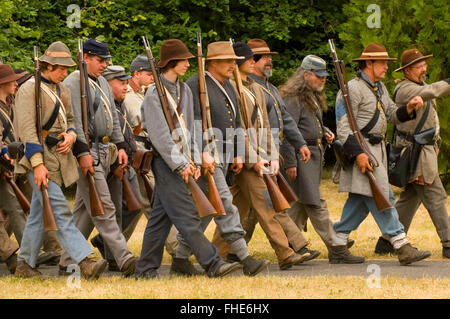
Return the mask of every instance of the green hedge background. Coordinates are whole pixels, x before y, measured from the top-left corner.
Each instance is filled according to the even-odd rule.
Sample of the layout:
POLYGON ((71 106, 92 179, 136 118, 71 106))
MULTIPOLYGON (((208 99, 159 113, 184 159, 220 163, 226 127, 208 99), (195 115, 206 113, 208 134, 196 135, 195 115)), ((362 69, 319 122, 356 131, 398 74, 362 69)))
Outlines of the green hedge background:
MULTIPOLYGON (((220 1, 204 0, 160 0, 142 1, 120 0, 86 0, 82 1, 66 0, 51 1, 47 0, 0 0, 0 56, 3 62, 32 71, 32 46, 38 44, 41 54, 51 42, 60 40, 66 43, 75 55, 78 37, 87 40, 90 36, 107 43, 113 55, 113 63, 121 65, 128 69, 130 63, 137 54, 145 54, 140 36, 147 35, 152 46, 153 54, 157 57, 161 43, 168 38, 178 38, 184 41, 192 52, 196 53, 196 32, 202 31, 204 55, 209 42, 233 38, 237 41, 246 41, 252 38, 264 38, 271 49, 280 53, 274 59, 273 83, 280 85, 291 75, 300 64, 303 57, 309 54, 316 54, 331 62, 327 39, 334 37, 339 56, 346 62, 349 80, 354 73, 354 64, 350 62, 352 58, 359 57, 365 45, 373 41, 381 42, 386 46, 390 55, 399 59, 402 51, 415 46, 425 53, 435 55, 429 65, 429 83, 449 77, 450 27, 450 9, 448 0, 405 0, 401 1, 367 0, 328 1, 310 0, 280 0, 274 1, 252 0, 224 0, 220 1), (68 26, 78 21, 79 25, 68 26), (78 12, 80 20, 75 19, 78 12), (79 11, 73 9, 75 4, 79 11)), ((450 131, 449 127, 450 113, 450 97, 438 100, 443 144, 439 158, 441 172, 450 171, 450 131)), ((330 77, 326 89, 329 110, 324 123, 334 130, 334 103, 337 90, 333 65, 329 64, 330 77)), ((399 65, 399 61, 391 63, 385 82, 392 94, 395 85, 394 80, 403 75, 392 71, 399 65)), ((196 72, 196 61, 193 61, 187 77, 196 72)))

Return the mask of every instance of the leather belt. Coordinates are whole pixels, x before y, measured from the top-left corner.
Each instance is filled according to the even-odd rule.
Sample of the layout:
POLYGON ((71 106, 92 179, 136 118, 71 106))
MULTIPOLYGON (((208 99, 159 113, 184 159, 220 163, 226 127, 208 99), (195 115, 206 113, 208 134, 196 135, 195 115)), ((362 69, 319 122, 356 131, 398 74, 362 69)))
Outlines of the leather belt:
POLYGON ((98 137, 96 138, 98 139, 94 139, 94 137, 90 137, 91 142, 95 140, 95 142, 99 142, 103 144, 108 144, 110 141, 110 137, 108 136, 100 136, 98 137))
POLYGON ((322 139, 305 139, 305 140, 307 144, 307 146, 318 146, 322 145, 322 139))

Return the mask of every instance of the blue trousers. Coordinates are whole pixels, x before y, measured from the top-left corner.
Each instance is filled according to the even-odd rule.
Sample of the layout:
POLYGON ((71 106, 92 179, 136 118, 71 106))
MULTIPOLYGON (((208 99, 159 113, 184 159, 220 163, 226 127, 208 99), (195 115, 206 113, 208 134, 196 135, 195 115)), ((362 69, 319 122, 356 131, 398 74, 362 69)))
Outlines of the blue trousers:
MULTIPOLYGON (((358 227, 367 216, 370 211, 383 235, 394 236, 404 233, 404 226, 400 223, 398 214, 395 208, 388 209, 382 212, 378 211, 373 197, 364 196, 359 194, 349 193, 349 195, 343 209, 340 221, 336 222, 333 227, 336 232, 349 234, 352 231, 357 229, 358 227)), ((391 189, 389 190, 389 199, 392 204, 394 204, 395 198, 391 189)))
POLYGON ((163 255, 164 245, 173 223, 188 245, 191 249, 197 260, 209 276, 213 276, 219 268, 224 262, 218 254, 217 249, 204 235, 197 209, 185 183, 177 173, 171 171, 161 157, 153 159, 152 168, 155 176, 154 203, 144 234, 142 246, 141 255, 136 264, 136 275, 139 276, 146 273, 155 274, 157 269, 160 267, 163 255))
MULTIPOLYGON (((59 185, 49 180, 48 187, 48 192, 58 229, 56 233, 59 242, 77 264, 94 252, 82 234, 74 224, 73 217, 69 204, 59 185)), ((29 265, 34 268, 36 266, 36 262, 44 237, 44 226, 42 214, 43 210, 42 205, 42 193, 36 186, 33 172, 28 172, 28 178, 29 182, 33 189, 30 211, 26 224, 20 248, 18 259, 23 260, 29 265)))

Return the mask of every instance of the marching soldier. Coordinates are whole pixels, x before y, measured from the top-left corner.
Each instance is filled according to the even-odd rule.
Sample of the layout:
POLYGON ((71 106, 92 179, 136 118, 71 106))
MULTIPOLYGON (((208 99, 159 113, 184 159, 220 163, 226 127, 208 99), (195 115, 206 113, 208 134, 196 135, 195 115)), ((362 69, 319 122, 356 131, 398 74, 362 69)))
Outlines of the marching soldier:
POLYGON ((44 232, 42 194, 41 189, 47 189, 49 197, 58 229, 56 233, 58 240, 72 260, 80 266, 81 272, 85 278, 98 278, 105 268, 107 264, 105 260, 94 261, 90 256, 93 252, 91 248, 81 233, 75 226, 69 204, 61 189, 62 185, 69 186, 77 181, 78 177, 76 160, 71 151, 77 136, 73 118, 70 91, 61 82, 67 74, 68 68, 76 65, 72 59, 70 51, 64 43, 58 41, 51 44, 45 52, 39 59, 39 66, 41 79, 40 96, 42 107, 42 128, 46 137, 42 146, 39 142, 36 127, 35 78, 28 81, 21 86, 16 96, 16 106, 19 137, 25 146, 25 154, 16 168, 17 174, 26 173, 30 184, 33 188, 33 192, 30 212, 23 236, 15 275, 19 277, 30 277, 41 276, 40 272, 35 268, 38 254, 44 238, 44 232), (49 136, 58 137, 60 141, 52 144, 49 136))
POLYGON ((143 123, 155 152, 152 167, 155 177, 154 203, 144 235, 141 255, 137 263, 136 272, 136 278, 155 278, 161 263, 164 244, 173 223, 186 243, 191 249, 198 261, 209 277, 222 277, 243 267, 238 263, 227 263, 217 254, 217 250, 204 235, 199 214, 186 184, 189 177, 198 178, 200 174, 200 169, 195 167, 189 159, 198 150, 194 139, 184 135, 189 132, 193 137, 194 129, 194 114, 192 93, 189 86, 180 81, 179 77, 185 74, 189 66, 189 59, 194 57, 189 51, 183 42, 177 39, 169 39, 162 44, 158 66, 161 70, 161 84, 166 93, 170 106, 170 111, 177 129, 183 137, 181 143, 183 152, 173 139, 161 106, 160 98, 155 85, 149 87, 142 107, 143 123))
MULTIPOLYGON (((216 229, 228 244, 237 257, 237 261, 242 262, 244 275, 254 276, 265 269, 270 261, 265 260, 259 261, 249 255, 247 244, 244 238, 245 232, 241 226, 239 213, 237 208, 233 203, 233 199, 226 181, 226 176, 228 168, 226 161, 215 164, 214 152, 219 150, 212 149, 211 154, 206 148, 202 148, 202 168, 212 174, 225 209, 225 215, 213 217, 216 224, 216 229)), ((238 112, 233 111, 232 103, 237 109, 237 104, 235 99, 223 100, 227 107, 218 107, 216 100, 223 96, 226 92, 225 85, 232 90, 228 79, 220 79, 217 73, 217 65, 225 65, 228 69, 228 64, 236 59, 244 58, 236 56, 229 42, 215 42, 209 44, 206 60, 209 72, 205 72, 205 80, 208 92, 208 96, 211 106, 211 126, 222 131, 233 128, 233 124, 240 120, 238 112), (217 79, 218 78, 223 82, 223 89, 225 93, 218 88, 217 85, 222 85, 217 79)), ((194 100, 194 111, 196 120, 201 121, 201 114, 199 80, 199 75, 197 74, 188 79, 187 83, 193 92, 194 100)), ((190 249, 181 238, 177 251, 176 257, 180 257, 186 261, 190 254, 190 249)), ((222 140, 213 141, 219 145, 227 145, 227 142, 234 144, 234 136, 222 135, 222 140)), ((208 179, 203 175, 198 182, 199 186, 207 193, 208 189, 208 179)), ((211 216, 202 218, 202 229, 206 229, 211 220, 211 216)), ((222 152, 219 153, 216 157, 219 159, 222 152)), ((173 262, 172 267, 176 266, 173 262)))
MULTIPOLYGON (((422 97, 426 106, 417 111, 416 119, 403 123, 396 124, 397 133, 396 146, 409 146, 414 142, 413 134, 419 123, 424 118, 420 133, 432 129, 432 133, 414 163, 417 167, 413 175, 409 177, 408 183, 401 193, 395 205, 400 221, 403 225, 406 233, 419 206, 422 202, 429 213, 443 246, 442 254, 444 258, 450 258, 450 223, 446 205, 447 196, 439 175, 437 158, 441 141, 439 134, 440 127, 437 112, 437 105, 436 98, 450 95, 450 79, 429 84, 425 83, 427 68, 427 61, 433 55, 423 55, 418 49, 410 49, 404 51, 401 57, 402 66, 394 71, 404 73, 404 77, 395 89, 394 98, 397 104, 405 104, 412 98, 418 95, 422 97)), ((392 244, 384 238, 380 236, 375 252, 382 253, 393 252, 392 244)))
MULTIPOLYGON (((141 108, 147 87, 154 82, 154 80, 150 65, 147 56, 139 55, 131 62, 130 71, 132 76, 128 81, 128 87, 125 98, 123 103, 129 115, 129 122, 133 130, 135 136, 137 148, 143 150, 147 148, 145 144, 148 134, 142 129, 141 108)), ((124 237, 128 240, 134 231, 143 213, 148 220, 151 208, 149 199, 146 192, 145 186, 141 178, 138 178, 141 195, 143 202, 144 209, 137 213, 129 216, 126 211, 122 216, 123 225, 129 225, 123 229, 124 237)), ((170 255, 174 256, 178 243, 176 236, 177 232, 176 228, 172 226, 165 245, 166 249, 170 255)), ((147 175, 151 183, 154 184, 154 177, 151 170, 147 175)))
MULTIPOLYGON (((125 167, 128 163, 128 157, 125 150, 126 146, 121 130, 112 92, 105 78, 101 76, 111 55, 106 44, 93 39, 90 39, 83 44, 83 52, 89 78, 89 87, 91 99, 91 105, 87 105, 88 110, 92 108, 94 114, 88 112, 88 122, 91 145, 87 144, 83 131, 81 108, 80 83, 80 74, 78 70, 72 73, 64 80, 64 84, 69 88, 71 92, 75 126, 78 133, 76 142, 73 151, 79 162, 80 167, 73 213, 76 225, 87 239, 95 226, 105 242, 105 255, 108 259, 109 250, 124 277, 132 275, 135 269, 136 259, 129 250, 125 239, 116 220, 116 209, 112 200, 107 178, 111 165, 117 160, 121 167, 125 167), (88 171, 95 176, 95 184, 105 211, 104 215, 91 216, 91 210, 88 178, 86 176, 88 171)), ((70 262, 70 258, 67 253, 63 253, 60 263, 60 268, 62 272, 70 262)), ((117 187, 121 187, 119 180, 115 179, 111 183, 118 183, 117 187)))
POLYGON ((295 121, 311 152, 311 159, 307 164, 297 158, 294 147, 285 141, 281 144, 280 151, 284 159, 284 166, 288 177, 292 182, 295 191, 300 199, 289 209, 289 214, 296 223, 300 229, 304 229, 309 217, 314 228, 328 248, 332 245, 331 237, 334 232, 326 201, 321 195, 320 186, 325 149, 327 144, 331 144, 335 136, 323 123, 322 113, 327 109, 324 91, 326 79, 328 75, 325 61, 318 56, 308 55, 303 60, 300 67, 287 81, 280 89, 280 93, 284 100, 287 110, 295 121))
MULTIPOLYGON (((272 58, 278 52, 272 52, 265 41, 261 39, 251 39, 247 43, 254 53, 254 59, 255 63, 254 72, 248 76, 260 85, 264 92, 270 126, 274 140, 278 141, 277 145, 281 145, 285 139, 293 146, 296 153, 300 153, 300 158, 305 164, 309 162, 311 154, 307 144, 292 118, 290 114, 286 111, 286 107, 282 98, 278 90, 269 80, 272 75, 272 58)), ((293 249, 301 254, 309 253, 310 256, 303 261, 307 261, 318 257, 321 252, 309 249, 303 235, 295 228, 287 211, 277 212, 276 217, 283 228, 293 249)), ((246 218, 242 222, 247 233, 246 238, 248 242, 251 238, 257 222, 254 212, 251 210, 246 218)))
MULTIPOLYGON (((131 126, 128 120, 129 118, 128 113, 124 107, 123 103, 127 89, 127 82, 131 77, 125 73, 125 69, 122 66, 112 65, 106 68, 102 75, 108 82, 111 87, 114 98, 115 105, 119 120, 121 130, 124 136, 124 140, 126 143, 126 150, 129 160, 125 175, 123 170, 117 167, 117 162, 113 164, 108 175, 108 182, 110 186, 111 196, 116 208, 116 219, 121 229, 126 229, 130 221, 130 217, 137 215, 141 216, 140 210, 131 210, 127 207, 127 203, 120 183, 112 180, 119 178, 127 178, 135 194, 142 204, 142 201, 139 190, 139 185, 136 173, 129 163, 137 149, 136 144, 131 126), (124 221, 124 215, 129 217, 124 221), (114 172, 117 168, 118 175, 114 172)), ((104 244, 102 237, 100 233, 90 240, 94 247, 97 247, 103 256, 105 252, 103 248, 104 244)), ((121 271, 113 258, 107 259, 108 263, 108 269, 111 271, 121 271)))
POLYGON ((390 208, 380 212, 376 206, 368 179, 364 174, 367 169, 373 172, 377 182, 386 197, 394 204, 394 195, 389 186, 387 171, 387 162, 384 138, 387 126, 387 121, 397 124, 408 121, 414 118, 416 114, 415 110, 423 106, 423 101, 419 96, 410 100, 407 105, 398 107, 390 98, 387 89, 381 81, 385 76, 388 66, 388 61, 395 60, 389 57, 384 45, 376 43, 370 43, 364 50, 361 57, 353 60, 359 63, 359 71, 354 79, 348 82, 349 97, 357 125, 367 142, 370 151, 373 155, 376 162, 374 168, 369 161, 369 157, 361 147, 352 132, 344 102, 340 90, 336 98, 336 115, 338 140, 342 141, 346 155, 353 163, 351 167, 345 169, 341 168, 339 180, 339 191, 350 193, 344 206, 340 220, 334 224, 335 234, 332 239, 332 246, 329 252, 329 263, 363 263, 365 258, 352 255, 347 248, 347 239, 350 232, 356 229, 367 216, 370 211, 382 233, 388 237, 398 255, 399 262, 404 265, 421 260, 430 256, 430 251, 419 251, 408 242, 403 226, 398 219, 396 208, 390 208))
MULTIPOLYGON (((17 134, 14 123, 14 95, 18 86, 16 81, 22 76, 18 74, 15 74, 12 68, 6 64, 0 64, 0 156, 9 164, 14 165, 14 160, 8 155, 7 145, 17 139, 17 134)), ((0 194, 2 194, 2 200, 0 203, 1 212, 0 219, 0 255, 1 261, 6 263, 9 271, 14 274, 17 264, 17 255, 16 253, 19 248, 17 244, 10 238, 5 228, 6 218, 8 215, 11 221, 16 216, 20 216, 19 214, 22 210, 12 189, 6 181, 4 174, 12 174, 4 168, 0 166, 0 194)), ((19 236, 18 241, 22 239, 23 229, 25 225, 25 218, 23 218, 22 223, 12 223, 22 225, 14 235, 19 236)))
MULTIPOLYGON (((241 220, 245 220, 247 214, 252 208, 255 213, 261 226, 269 240, 277 256, 281 270, 288 269, 294 265, 302 262, 309 257, 309 253, 300 255, 290 248, 287 237, 273 208, 268 205, 267 199, 264 195, 267 190, 262 174, 267 173, 265 166, 270 162, 274 175, 278 174, 279 168, 279 155, 271 133, 265 102, 264 93, 260 86, 252 80, 249 76, 254 70, 253 52, 247 44, 242 42, 238 42, 233 45, 234 52, 239 56, 244 56, 244 58, 236 61, 242 80, 245 92, 244 96, 247 102, 247 113, 252 115, 250 119, 254 122, 255 136, 262 137, 257 143, 261 146, 254 145, 250 142, 245 144, 245 160, 244 167, 240 173, 234 176, 234 182, 230 189, 235 204, 241 216, 241 220)), ((213 242, 224 255, 229 249, 228 245, 224 244, 219 232, 216 229, 213 242)), ((292 230, 297 231, 298 241, 304 241, 300 244, 300 248, 307 244, 297 227, 293 225, 292 230)), ((248 129, 248 124, 243 116, 244 111, 240 110, 241 122, 242 129, 248 129)), ((235 78, 231 83, 237 93, 235 78)))
MULTIPOLYGON (((27 218, 26 213, 20 207, 14 194, 14 198, 10 197, 14 193, 10 186, 2 185, 5 180, 0 177, 0 193, 5 194, 6 198, 3 209, 5 216, 5 230, 10 237, 13 232, 17 241, 20 245, 25 227, 27 218)), ((22 84, 33 76, 23 69, 17 69, 13 72, 18 75, 16 82, 14 93, 10 93, 6 99, 7 103, 3 105, 4 107, 4 112, 0 112, 0 126, 4 126, 5 133, 2 137, 4 144, 3 150, 6 151, 6 146, 13 142, 18 142, 17 127, 17 123, 15 114, 14 100, 14 96, 22 84)), ((58 263, 62 247, 58 242, 54 232, 47 232, 44 237, 43 248, 39 254, 36 263, 36 267, 42 264, 53 265, 58 263)), ((16 185, 28 200, 31 201, 33 189, 28 182, 27 175, 14 175, 16 185)), ((5 156, 10 158, 12 165, 21 158, 21 154, 17 154, 15 159, 11 158, 7 152, 5 156)), ((17 149, 18 153, 21 153, 19 146, 17 149)), ((6 82, 5 89, 7 84, 12 85, 6 82)))

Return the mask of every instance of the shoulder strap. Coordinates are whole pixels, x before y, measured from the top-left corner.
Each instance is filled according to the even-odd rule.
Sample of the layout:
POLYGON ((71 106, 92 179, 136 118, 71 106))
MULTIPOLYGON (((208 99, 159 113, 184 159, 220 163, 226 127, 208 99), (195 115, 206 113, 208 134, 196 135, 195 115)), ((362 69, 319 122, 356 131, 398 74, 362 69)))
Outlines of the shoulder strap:
POLYGON ((368 134, 377 123, 380 115, 380 109, 378 105, 379 103, 382 104, 382 103, 379 97, 376 93, 373 87, 362 78, 361 77, 362 80, 367 86, 374 95, 376 97, 377 103, 376 109, 374 115, 367 125, 359 131, 364 135, 364 134, 368 134))
POLYGON ((0 109, 0 119, 3 125, 2 140, 3 141, 5 141, 8 136, 10 140, 13 141, 14 141, 14 137, 12 135, 12 128, 13 128, 10 120, 9 117, 6 117, 7 114, 4 114, 3 110, 0 109))
POLYGON ((428 116, 430 109, 431 104, 430 100, 428 100, 426 106, 426 108, 422 116, 420 121, 416 127, 414 134, 418 134, 422 129, 428 116))
MULTIPOLYGON (((55 104, 55 106, 51 115, 49 119, 46 124, 42 127, 42 129, 47 131, 51 129, 57 118, 61 104, 59 98, 57 98, 55 104)), ((60 89, 59 85, 56 85, 56 92, 58 97, 60 97, 60 89)))

